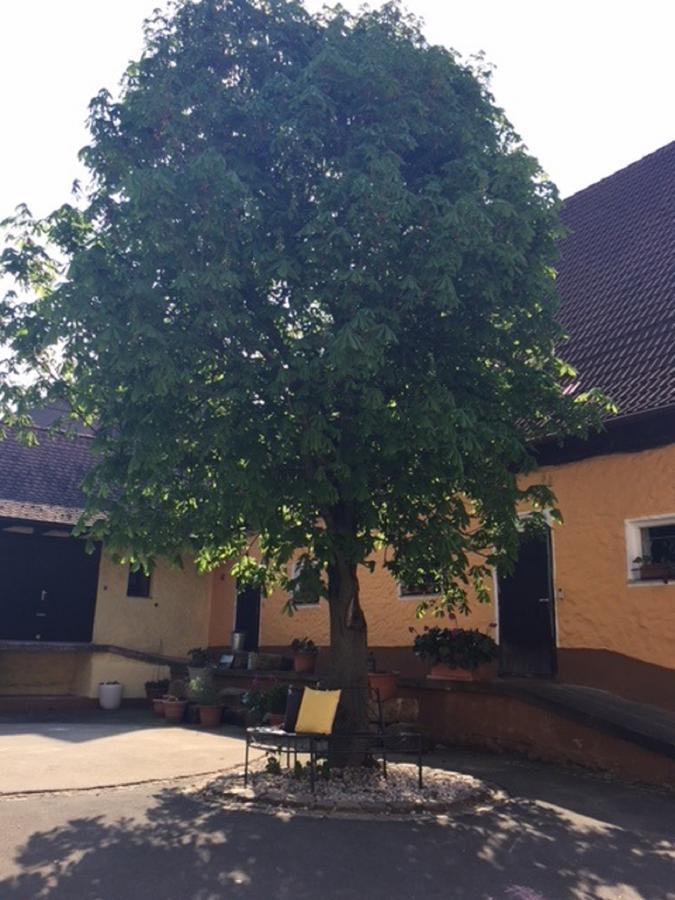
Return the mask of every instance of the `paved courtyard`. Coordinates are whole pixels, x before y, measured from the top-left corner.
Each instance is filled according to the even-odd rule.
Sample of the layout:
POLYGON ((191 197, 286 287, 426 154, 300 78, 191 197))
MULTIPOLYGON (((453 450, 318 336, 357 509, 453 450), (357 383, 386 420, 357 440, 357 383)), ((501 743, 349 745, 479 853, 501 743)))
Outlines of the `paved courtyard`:
MULTIPOLYGON (((584 774, 500 756, 456 752, 429 757, 433 764, 474 774, 503 787, 508 800, 494 808, 475 811, 442 824, 233 811, 207 804, 183 790, 192 780, 0 798, 0 900, 219 900, 219 898, 460 898, 460 900, 567 900, 567 898, 600 898, 600 900, 675 900, 675 797, 671 794, 629 787, 584 774)), ((120 774, 128 781, 127 764, 143 776, 146 764, 161 778, 169 765, 175 774, 192 775, 241 760, 241 740, 235 734, 209 734, 119 722, 101 731, 86 731, 94 725, 64 723, 65 732, 36 731, 59 723, 0 725, 0 773, 6 779, 5 760, 13 761, 14 779, 20 771, 28 773, 52 748, 55 772, 64 779, 70 747, 73 770, 83 769, 83 759, 98 758, 105 771, 113 771, 109 756, 117 754, 120 774), (180 747, 188 757, 179 768, 191 767, 191 772, 177 772, 180 747), (22 741, 27 749, 22 770, 17 756, 22 741)), ((40 764, 40 780, 26 786, 45 783, 50 766, 44 758, 40 764)))
POLYGON ((198 728, 170 727, 163 720, 154 718, 145 710, 131 711, 122 710, 118 713, 63 716, 46 716, 41 720, 31 722, 25 717, 0 720, 0 795, 17 792, 96 788, 202 774, 239 764, 243 758, 241 731, 235 728, 209 732, 198 728))

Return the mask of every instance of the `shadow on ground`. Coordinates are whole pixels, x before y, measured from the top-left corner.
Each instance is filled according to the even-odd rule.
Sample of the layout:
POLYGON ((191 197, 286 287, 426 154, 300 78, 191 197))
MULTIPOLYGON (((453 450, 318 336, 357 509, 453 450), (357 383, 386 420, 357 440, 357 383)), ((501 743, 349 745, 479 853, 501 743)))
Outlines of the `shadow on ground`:
POLYGON ((99 797, 88 809, 105 809, 107 814, 68 818, 67 824, 47 830, 36 830, 16 852, 14 862, 20 874, 0 881, 1 900, 214 900, 221 897, 290 898, 430 898, 549 900, 580 897, 634 900, 668 900, 675 897, 675 845, 672 834, 637 833, 610 823, 601 823, 534 800, 511 800, 498 808, 460 818, 447 825, 404 822, 305 818, 233 812, 206 804, 175 789, 163 789, 136 800, 120 791, 99 797))

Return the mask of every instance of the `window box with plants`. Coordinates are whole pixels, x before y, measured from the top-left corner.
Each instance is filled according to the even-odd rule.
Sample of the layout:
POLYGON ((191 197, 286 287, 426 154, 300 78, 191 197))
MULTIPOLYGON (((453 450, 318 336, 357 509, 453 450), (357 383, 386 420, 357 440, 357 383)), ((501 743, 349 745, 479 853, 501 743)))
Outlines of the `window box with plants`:
POLYGON ((422 633, 416 635, 413 646, 415 655, 431 664, 431 669, 427 677, 431 679, 458 681, 480 681, 489 680, 494 674, 494 663, 498 654, 498 647, 493 638, 475 629, 426 627, 422 633))
POLYGON ((633 561, 633 576, 635 581, 645 582, 652 581, 660 581, 665 583, 675 580, 675 549, 674 547, 673 559, 665 558, 658 561, 653 560, 650 556, 638 556, 633 561))
POLYGON ((295 672, 306 673, 310 674, 315 671, 318 648, 311 639, 306 637, 298 639, 297 638, 292 641, 291 646, 293 661, 293 668, 295 672))

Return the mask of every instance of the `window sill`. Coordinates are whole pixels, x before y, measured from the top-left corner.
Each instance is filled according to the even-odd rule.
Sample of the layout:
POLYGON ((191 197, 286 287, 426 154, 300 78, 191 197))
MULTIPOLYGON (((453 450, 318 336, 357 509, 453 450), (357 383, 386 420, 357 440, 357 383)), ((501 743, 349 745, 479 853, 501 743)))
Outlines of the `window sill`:
POLYGON ((662 579, 647 579, 641 580, 629 579, 626 584, 630 587, 671 587, 675 586, 675 578, 665 581, 662 579))

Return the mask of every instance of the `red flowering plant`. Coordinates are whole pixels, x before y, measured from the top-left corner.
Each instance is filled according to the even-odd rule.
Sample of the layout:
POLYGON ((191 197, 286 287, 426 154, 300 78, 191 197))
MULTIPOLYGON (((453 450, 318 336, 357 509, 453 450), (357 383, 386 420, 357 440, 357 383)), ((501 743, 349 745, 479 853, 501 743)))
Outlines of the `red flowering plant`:
POLYGON ((413 645, 413 653, 434 665, 441 663, 452 669, 463 669, 474 670, 496 658, 498 651, 497 645, 492 637, 476 629, 425 627, 422 633, 417 633, 413 645))

